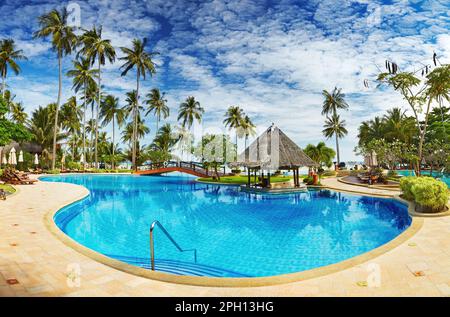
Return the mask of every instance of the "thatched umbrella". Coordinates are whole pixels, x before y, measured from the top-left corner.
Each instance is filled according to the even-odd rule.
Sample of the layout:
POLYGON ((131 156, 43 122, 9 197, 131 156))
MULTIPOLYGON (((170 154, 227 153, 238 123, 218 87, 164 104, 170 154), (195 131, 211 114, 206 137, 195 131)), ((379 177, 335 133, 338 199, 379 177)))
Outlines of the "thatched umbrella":
MULTIPOLYGON (((240 154, 236 162, 230 163, 230 166, 243 166, 252 171, 260 170, 263 174, 266 170, 270 179, 270 171, 275 170, 292 170, 294 174, 294 178, 295 186, 299 186, 299 167, 314 167, 319 165, 308 156, 282 131, 277 127, 272 125, 252 143, 247 148, 244 152, 240 154)), ((248 186, 250 186, 250 172, 249 177, 248 186)))
POLYGON ((37 165, 35 166, 39 165, 39 158, 37 153, 36 152, 34 159, 34 165, 37 165))

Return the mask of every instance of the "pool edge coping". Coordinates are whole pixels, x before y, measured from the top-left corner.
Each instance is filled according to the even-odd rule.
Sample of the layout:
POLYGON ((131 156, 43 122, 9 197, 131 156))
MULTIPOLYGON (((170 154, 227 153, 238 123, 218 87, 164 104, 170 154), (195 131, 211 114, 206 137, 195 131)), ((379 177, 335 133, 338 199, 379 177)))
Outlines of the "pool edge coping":
MULTIPOLYGON (((99 263, 129 274, 162 282, 166 282, 174 284, 208 287, 254 287, 269 286, 293 283, 320 277, 342 271, 369 261, 390 251, 401 245, 415 235, 422 227, 424 222, 424 218, 413 214, 414 210, 411 203, 399 197, 390 197, 408 205, 408 212, 412 219, 410 226, 400 234, 390 241, 372 250, 340 262, 304 271, 279 275, 264 277, 233 278, 177 275, 145 269, 106 256, 82 245, 65 234, 56 224, 53 219, 56 213, 65 207, 80 201, 86 198, 90 195, 90 191, 84 186, 75 184, 70 185, 82 187, 85 191, 71 202, 62 204, 55 209, 51 209, 44 212, 43 221, 46 228, 59 240, 67 246, 80 254, 89 258, 99 263)), ((363 195, 378 197, 378 196, 364 193, 363 195)))

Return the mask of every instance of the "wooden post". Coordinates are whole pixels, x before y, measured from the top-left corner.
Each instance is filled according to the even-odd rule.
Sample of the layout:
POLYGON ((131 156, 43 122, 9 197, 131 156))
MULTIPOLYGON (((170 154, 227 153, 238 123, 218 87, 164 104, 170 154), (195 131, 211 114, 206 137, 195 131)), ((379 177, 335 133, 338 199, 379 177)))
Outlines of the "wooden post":
POLYGON ((268 181, 267 184, 269 188, 270 186, 270 169, 268 172, 268 181))
POLYGON ((297 187, 301 186, 300 185, 299 176, 299 170, 298 166, 296 170, 297 182, 297 187))
POLYGON ((248 181, 247 186, 249 189, 250 187, 251 179, 250 170, 247 168, 248 181))

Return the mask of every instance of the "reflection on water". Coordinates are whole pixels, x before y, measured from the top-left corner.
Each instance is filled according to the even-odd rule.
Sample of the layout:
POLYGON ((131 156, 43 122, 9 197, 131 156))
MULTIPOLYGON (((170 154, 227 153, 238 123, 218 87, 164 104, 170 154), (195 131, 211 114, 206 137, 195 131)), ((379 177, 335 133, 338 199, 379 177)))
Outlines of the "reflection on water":
MULTIPOLYGON (((176 177, 159 177, 79 175, 46 177, 42 180, 76 183, 87 187, 92 194, 86 199, 65 208, 56 215, 55 220, 61 229, 78 242, 101 253, 115 257, 149 258, 149 228, 152 221, 159 220, 183 248, 198 248, 198 263, 230 270, 252 276, 264 276, 299 271, 338 262, 373 249, 391 240, 408 227, 411 221, 403 204, 390 199, 360 196, 326 190, 315 190, 284 195, 265 195, 240 192, 238 187, 200 184, 190 178, 176 177)), ((155 230, 156 258, 192 262, 192 254, 179 253, 160 231, 155 230)))

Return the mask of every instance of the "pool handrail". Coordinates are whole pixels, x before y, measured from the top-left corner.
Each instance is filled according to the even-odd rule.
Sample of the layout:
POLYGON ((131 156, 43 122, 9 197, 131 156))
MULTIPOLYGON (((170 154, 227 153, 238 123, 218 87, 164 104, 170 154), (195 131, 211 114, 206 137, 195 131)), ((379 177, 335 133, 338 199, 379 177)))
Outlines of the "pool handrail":
POLYGON ((194 252, 194 260, 196 264, 197 262, 197 249, 193 248, 194 249, 182 249, 180 246, 169 233, 159 221, 156 220, 152 222, 150 229, 150 243, 151 265, 151 270, 153 271, 155 270, 155 266, 154 245, 154 237, 153 232, 156 226, 158 226, 161 230, 164 233, 180 252, 194 252))

